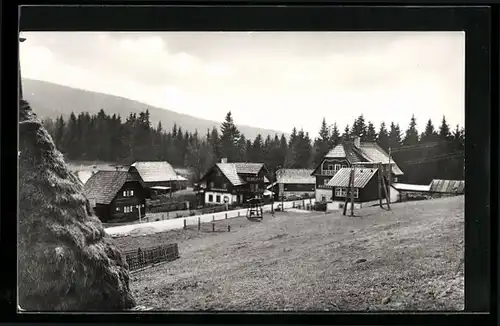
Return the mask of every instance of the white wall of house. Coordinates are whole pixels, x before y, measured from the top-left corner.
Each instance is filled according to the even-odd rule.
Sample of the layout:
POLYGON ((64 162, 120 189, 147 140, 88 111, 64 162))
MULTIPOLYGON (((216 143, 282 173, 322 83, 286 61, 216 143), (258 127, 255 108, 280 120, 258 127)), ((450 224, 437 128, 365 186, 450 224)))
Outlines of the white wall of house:
POLYGON ((237 201, 237 196, 230 193, 212 192, 205 192, 205 203, 208 204, 217 204, 221 205, 225 203, 224 198, 227 197, 228 199, 228 204, 231 204, 237 201), (218 203, 217 200, 217 196, 220 196, 220 200, 218 203), (212 200, 210 200, 210 197, 212 197, 212 200))
MULTIPOLYGON (((327 204, 327 211, 334 211, 343 209, 345 201, 334 201, 327 204)), ((358 203, 354 203, 354 209, 358 209, 368 207, 374 206, 379 204, 379 200, 375 200, 366 202, 358 203)), ((390 203, 393 203, 399 201, 400 197, 400 192, 396 189, 392 187, 391 186, 390 197, 390 203)), ((350 209, 350 201, 347 205, 347 209, 350 209)), ((385 204, 385 200, 383 200, 383 204, 385 204)))
POLYGON ((330 202, 333 194, 333 190, 332 188, 324 189, 319 189, 317 188, 315 192, 315 198, 317 202, 323 201, 322 200, 323 195, 325 197, 327 202, 330 202))

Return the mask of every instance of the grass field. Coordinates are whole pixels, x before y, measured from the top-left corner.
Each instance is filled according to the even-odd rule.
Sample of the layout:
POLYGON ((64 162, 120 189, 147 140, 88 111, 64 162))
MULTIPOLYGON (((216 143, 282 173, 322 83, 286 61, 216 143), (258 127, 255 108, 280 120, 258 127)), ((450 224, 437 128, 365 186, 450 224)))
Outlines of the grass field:
POLYGON ((227 220, 231 225, 231 232, 209 232, 208 225, 202 230, 178 230, 142 237, 126 237, 113 239, 123 249, 152 246, 168 242, 178 242, 181 258, 175 261, 153 267, 131 275, 131 286, 140 305, 157 310, 390 310, 462 310, 464 302, 463 249, 464 201, 462 197, 393 204, 390 213, 377 207, 359 210, 356 217, 346 217, 336 213, 306 213, 292 212, 276 213, 274 218, 268 213, 262 222, 250 222, 244 218, 227 220))

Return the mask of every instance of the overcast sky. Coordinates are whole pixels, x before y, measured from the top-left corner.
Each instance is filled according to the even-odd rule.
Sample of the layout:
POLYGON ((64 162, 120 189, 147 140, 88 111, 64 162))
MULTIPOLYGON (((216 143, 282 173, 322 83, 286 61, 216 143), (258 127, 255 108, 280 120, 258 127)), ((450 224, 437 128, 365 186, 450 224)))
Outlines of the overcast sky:
POLYGON ((361 113, 378 126, 382 120, 398 122, 405 131, 412 114, 416 116, 420 132, 430 117, 437 126, 444 114, 452 127, 457 124, 464 125, 465 34, 461 32, 381 32, 252 32, 248 33, 180 32, 117 33, 99 32, 26 32, 27 41, 21 44, 21 61, 23 77, 47 81, 73 87, 125 97, 151 105, 221 122, 228 110, 232 110, 236 123, 291 132, 293 125, 316 136, 323 116, 330 123, 337 122, 341 130, 361 113))

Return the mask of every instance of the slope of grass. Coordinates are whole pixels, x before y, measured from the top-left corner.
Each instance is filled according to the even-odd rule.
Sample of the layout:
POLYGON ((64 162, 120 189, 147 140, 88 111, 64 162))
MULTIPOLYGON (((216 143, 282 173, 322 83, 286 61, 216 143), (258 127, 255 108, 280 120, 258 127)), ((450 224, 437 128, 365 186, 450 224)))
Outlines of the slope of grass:
MULTIPOLYGON (((178 236, 181 259, 154 267, 133 275, 131 285, 139 304, 159 310, 462 310, 464 301, 463 268, 463 244, 464 200, 462 196, 428 201, 394 204, 390 213, 377 207, 360 210, 355 218, 342 216, 338 213, 277 213, 274 219, 268 214, 262 223, 245 223, 231 231, 205 237, 199 232, 184 233, 184 238, 178 236)), ((164 234, 163 241, 174 241, 174 237, 164 234)), ((155 243, 159 243, 162 236, 156 235, 155 243)), ((120 245, 125 246, 127 241, 123 238, 120 245)))

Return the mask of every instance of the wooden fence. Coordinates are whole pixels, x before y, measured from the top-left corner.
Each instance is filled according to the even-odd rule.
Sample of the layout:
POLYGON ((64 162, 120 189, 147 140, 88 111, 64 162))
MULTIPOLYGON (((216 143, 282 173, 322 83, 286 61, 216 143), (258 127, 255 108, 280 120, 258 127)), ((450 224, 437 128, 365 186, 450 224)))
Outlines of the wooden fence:
POLYGON ((178 247, 177 243, 144 249, 138 248, 138 251, 132 251, 124 252, 125 257, 127 262, 129 266, 129 270, 132 271, 140 269, 145 267, 151 265, 161 262, 167 262, 175 260, 179 258, 179 254, 178 247))

